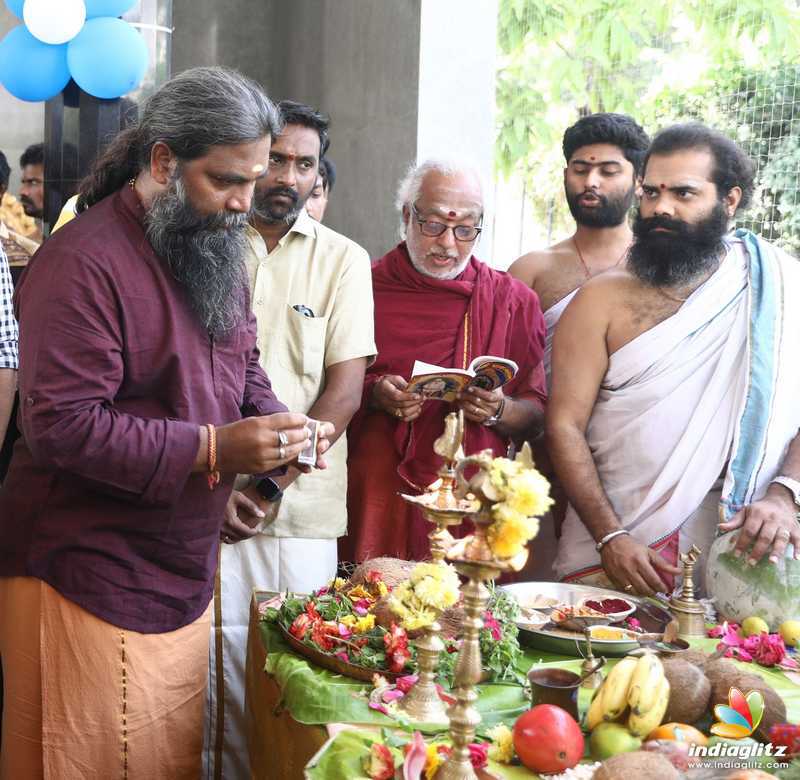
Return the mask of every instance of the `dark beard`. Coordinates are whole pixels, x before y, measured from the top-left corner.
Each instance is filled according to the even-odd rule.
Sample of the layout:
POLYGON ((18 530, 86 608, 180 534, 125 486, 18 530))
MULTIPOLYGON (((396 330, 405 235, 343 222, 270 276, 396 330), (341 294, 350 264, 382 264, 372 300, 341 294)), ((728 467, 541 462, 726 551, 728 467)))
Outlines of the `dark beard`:
POLYGON ((173 180, 166 191, 156 196, 145 217, 146 235, 155 252, 168 266, 172 274, 183 287, 196 314, 211 335, 220 335, 242 323, 246 315, 243 291, 246 282, 244 259, 247 245, 245 229, 249 215, 243 213, 221 212, 205 217, 198 214, 186 197, 182 181, 178 178, 173 180))
POLYGON ((596 194, 600 201, 600 205, 592 210, 587 210, 579 204, 578 200, 585 192, 576 193, 566 192, 567 202, 571 213, 577 224, 587 227, 598 228, 614 227, 621 224, 625 219, 633 203, 635 190, 632 186, 626 193, 620 196, 612 197, 596 194))
POLYGON ((282 222, 290 226, 294 224, 308 197, 302 199, 297 191, 287 187, 274 187, 261 192, 257 188, 254 194, 253 211, 256 217, 267 224, 277 224, 282 222), (291 199, 291 204, 288 208, 281 205, 273 204, 272 199, 274 195, 285 195, 291 199))
POLYGON ((723 239, 728 229, 728 216, 722 202, 717 202, 709 215, 698 222, 692 223, 658 216, 645 219, 638 212, 633 227, 635 241, 629 250, 627 267, 642 283, 653 287, 668 287, 684 285, 713 268, 717 262, 724 247, 723 239), (653 232, 656 227, 668 228, 673 233, 653 232))

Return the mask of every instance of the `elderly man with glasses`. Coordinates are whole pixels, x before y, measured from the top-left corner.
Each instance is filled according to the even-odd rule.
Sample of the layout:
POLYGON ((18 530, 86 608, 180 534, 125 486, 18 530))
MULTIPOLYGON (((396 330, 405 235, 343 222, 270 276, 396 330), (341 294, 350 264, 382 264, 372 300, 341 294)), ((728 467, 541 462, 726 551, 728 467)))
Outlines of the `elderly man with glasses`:
POLYGON ((472 254, 484 220, 481 180, 471 168, 444 161, 430 160, 412 167, 399 186, 397 201, 405 239, 373 266, 377 360, 367 371, 361 407, 349 429, 348 536, 340 540, 340 559, 351 562, 382 555, 418 560, 428 555, 427 525, 416 509, 407 505, 397 493, 419 491, 435 480, 442 460, 433 452, 433 441, 442 433, 445 414, 461 407, 466 418, 465 449, 468 453, 487 448, 504 455, 511 440, 519 442, 537 435, 541 429, 545 396, 542 360, 545 328, 536 293, 504 273, 492 269, 472 254), (513 359, 519 369, 513 380, 494 392, 471 386, 453 404, 406 391, 415 360, 448 368, 465 369, 481 354, 513 359))

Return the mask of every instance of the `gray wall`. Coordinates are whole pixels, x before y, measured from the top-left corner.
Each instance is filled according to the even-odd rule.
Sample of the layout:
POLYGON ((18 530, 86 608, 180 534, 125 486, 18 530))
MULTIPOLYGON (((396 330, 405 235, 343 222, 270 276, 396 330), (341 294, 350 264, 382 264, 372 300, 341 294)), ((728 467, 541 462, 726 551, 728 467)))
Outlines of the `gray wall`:
MULTIPOLYGON (((20 173, 18 164, 20 156, 27 146, 44 140, 44 103, 30 103, 14 98, 0 83, 0 150, 4 152, 12 169, 9 189, 14 194, 18 194, 20 173)), ((0 2, 0 40, 13 27, 22 23, 7 9, 5 2, 0 2)))
POLYGON ((396 241, 392 192, 406 165, 416 156, 417 130, 420 0, 399 0, 372 2, 361 0, 267 0, 257 3, 246 0, 228 0, 224 5, 213 0, 174 0, 173 73, 197 65, 217 63, 236 67, 262 83, 273 99, 290 98, 308 103, 332 115, 330 155, 337 165, 337 182, 325 222, 362 244, 374 258, 381 255, 396 241))
MULTIPOLYGON (((309 103, 332 115, 331 157, 337 165, 337 184, 325 222, 362 244, 376 258, 396 243, 398 220, 393 204, 395 187, 408 164, 426 155, 457 154, 468 157, 490 182, 492 174, 494 129, 494 74, 497 0, 460 0, 458 6, 438 0, 258 0, 174 0, 173 74, 195 65, 222 64, 236 67, 262 83, 273 99, 291 98, 309 103)), ((491 247, 488 217, 482 246, 491 247)))

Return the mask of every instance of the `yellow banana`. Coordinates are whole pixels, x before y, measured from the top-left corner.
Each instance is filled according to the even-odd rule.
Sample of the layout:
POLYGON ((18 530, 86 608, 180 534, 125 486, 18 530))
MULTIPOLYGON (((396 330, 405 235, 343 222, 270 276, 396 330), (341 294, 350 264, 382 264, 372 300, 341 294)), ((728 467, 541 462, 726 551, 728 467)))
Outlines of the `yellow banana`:
POLYGON ((603 721, 603 717, 602 686, 595 691, 589 708, 586 715, 586 727, 590 732, 603 721))
POLYGON ((635 736, 644 738, 661 724, 667 709, 670 691, 669 681, 663 676, 656 687, 656 696, 653 707, 640 715, 632 711, 627 722, 628 730, 635 736))
POLYGON ((642 715, 652 709, 657 699, 660 681, 664 678, 664 669, 660 660, 654 653, 647 653, 638 659, 636 668, 631 678, 627 699, 628 704, 635 715, 642 715))
POLYGON ((625 657, 613 667, 603 685, 600 695, 602 699, 603 721, 613 721, 620 717, 627 707, 627 699, 629 686, 633 675, 637 668, 638 658, 625 657))

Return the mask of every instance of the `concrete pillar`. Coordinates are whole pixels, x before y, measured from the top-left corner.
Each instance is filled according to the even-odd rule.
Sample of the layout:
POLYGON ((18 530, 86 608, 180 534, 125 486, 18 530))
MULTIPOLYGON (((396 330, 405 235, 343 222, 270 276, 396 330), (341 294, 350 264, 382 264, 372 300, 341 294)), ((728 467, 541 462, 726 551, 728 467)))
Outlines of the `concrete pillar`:
MULTIPOLYGON (((497 0, 462 0, 458 4, 427 0, 264 0, 257 4, 249 0, 174 0, 173 73, 196 65, 221 64, 235 67, 262 83, 273 99, 290 98, 306 102, 332 115, 330 158, 337 164, 337 182, 325 222, 363 245, 376 258, 396 243, 399 218, 394 209, 394 190, 409 162, 440 154, 465 156, 483 172, 490 199, 494 133, 494 72, 497 0)), ((481 245, 492 246, 486 235, 481 245)))

